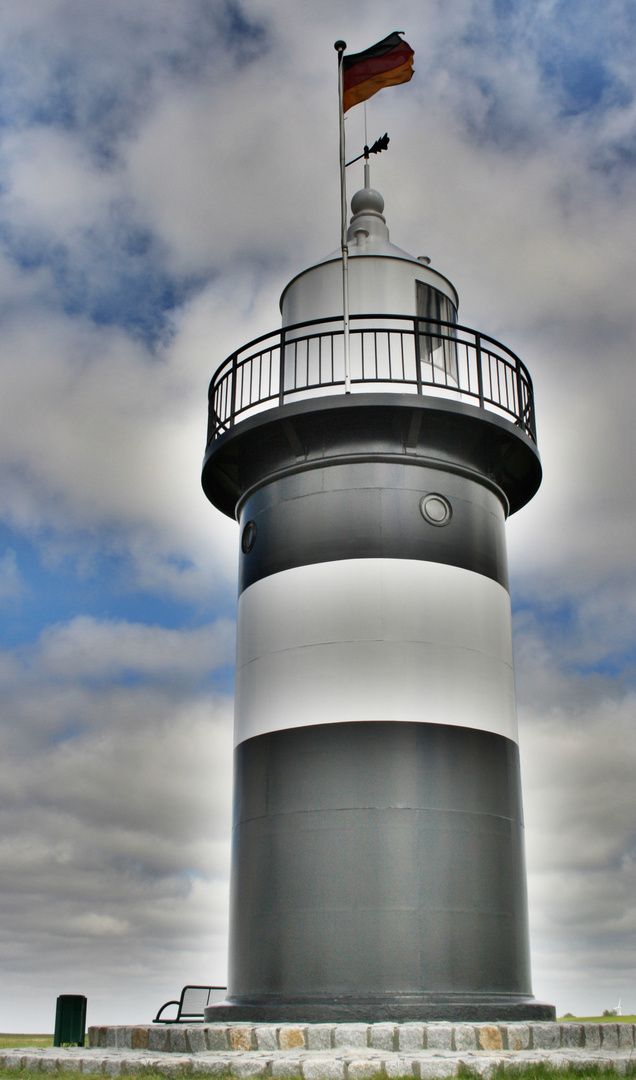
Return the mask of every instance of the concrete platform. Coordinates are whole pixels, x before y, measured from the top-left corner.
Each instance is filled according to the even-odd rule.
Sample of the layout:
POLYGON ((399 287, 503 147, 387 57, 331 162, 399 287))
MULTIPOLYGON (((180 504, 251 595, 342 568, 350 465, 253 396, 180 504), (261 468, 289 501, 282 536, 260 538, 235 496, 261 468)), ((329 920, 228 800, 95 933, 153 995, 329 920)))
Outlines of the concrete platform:
POLYGON ((634 1024, 527 1023, 513 1024, 388 1023, 384 1024, 314 1025, 150 1025, 89 1028, 89 1048, 16 1049, 0 1051, 0 1067, 20 1068, 49 1073, 61 1069, 118 1076, 153 1068, 169 1076, 184 1072, 205 1076, 274 1077, 302 1076, 306 1080, 359 1080, 408 1076, 425 1080, 441 1080, 467 1070, 487 1079, 499 1068, 510 1071, 545 1061, 557 1067, 612 1069, 618 1075, 625 1075, 634 1060, 634 1024))

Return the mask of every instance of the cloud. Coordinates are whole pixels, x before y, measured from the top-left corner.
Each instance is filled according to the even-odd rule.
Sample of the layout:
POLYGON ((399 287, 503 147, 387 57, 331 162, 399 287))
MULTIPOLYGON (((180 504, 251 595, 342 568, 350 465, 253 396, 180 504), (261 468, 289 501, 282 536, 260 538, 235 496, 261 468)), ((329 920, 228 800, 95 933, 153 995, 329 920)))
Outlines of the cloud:
POLYGON ((0 604, 4 604, 19 599, 22 592, 23 586, 17 565, 16 555, 15 551, 9 550, 5 554, 0 561, 0 604))
POLYGON ((3 968, 12 985, 11 1000, 2 1003, 7 1022, 29 1024, 18 1001, 29 986, 29 1014, 47 1027, 46 1002, 56 985, 73 983, 90 996, 111 993, 146 971, 144 1007, 157 1010, 165 990, 146 970, 148 955, 163 956, 164 977, 180 983, 191 977, 179 968, 196 938, 201 955, 193 966, 203 979, 205 963, 213 965, 216 980, 224 980, 224 938, 226 923, 231 757, 231 702, 205 686, 211 668, 225 664, 234 642, 230 627, 221 624, 189 632, 78 619, 67 625, 48 630, 26 660, 14 662, 0 729, 0 862, 4 900, 0 952, 3 968), (42 978, 34 998, 30 981, 35 971, 42 978), (85 963, 89 942, 92 960, 85 963))

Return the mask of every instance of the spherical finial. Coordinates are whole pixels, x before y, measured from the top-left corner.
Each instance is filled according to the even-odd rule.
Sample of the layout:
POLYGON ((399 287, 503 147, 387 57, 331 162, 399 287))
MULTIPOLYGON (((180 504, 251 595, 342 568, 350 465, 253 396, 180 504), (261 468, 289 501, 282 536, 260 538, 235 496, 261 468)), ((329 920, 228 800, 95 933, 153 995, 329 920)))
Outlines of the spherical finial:
POLYGON ((343 40, 339 40, 334 43, 334 49, 338 52, 343 52, 346 47, 346 42, 342 41, 343 40))
POLYGON ((370 212, 382 214, 385 204, 382 195, 374 189, 370 188, 363 188, 354 194, 351 201, 351 208, 354 215, 359 213, 370 212))

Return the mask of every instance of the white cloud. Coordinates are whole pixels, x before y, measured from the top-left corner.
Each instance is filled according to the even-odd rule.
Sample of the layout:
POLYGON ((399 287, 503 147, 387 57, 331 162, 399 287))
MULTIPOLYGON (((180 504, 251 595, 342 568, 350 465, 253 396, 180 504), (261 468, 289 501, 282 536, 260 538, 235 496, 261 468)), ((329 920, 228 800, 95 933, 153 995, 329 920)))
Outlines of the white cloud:
POLYGON ((231 768, 231 704, 221 696, 198 686, 205 671, 228 661, 227 624, 187 632, 79 619, 44 633, 38 653, 13 673, 13 692, 6 698, 0 735, 0 864, 4 898, 0 953, 12 994, 1 1004, 6 1022, 20 1030, 49 1027, 50 1002, 71 982, 95 1001, 145 977, 139 1005, 153 1015, 166 992, 160 980, 224 979, 231 768), (112 678, 132 673, 140 685, 115 684, 112 678), (21 988, 30 986, 27 1013, 20 1003, 21 988), (95 685, 89 680, 110 675, 111 685, 95 685), (30 981, 35 971, 41 976, 35 996, 30 981), (185 960, 197 940, 201 956, 185 960), (89 679, 80 691, 77 678, 89 679))

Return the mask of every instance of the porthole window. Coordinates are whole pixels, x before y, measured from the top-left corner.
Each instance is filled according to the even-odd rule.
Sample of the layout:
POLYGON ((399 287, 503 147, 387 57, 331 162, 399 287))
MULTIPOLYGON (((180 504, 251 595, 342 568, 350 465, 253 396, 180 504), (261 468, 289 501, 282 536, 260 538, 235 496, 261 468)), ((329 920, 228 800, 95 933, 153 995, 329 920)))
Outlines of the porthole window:
POLYGON ((254 520, 250 520, 246 524, 243 530, 241 542, 242 552, 247 555, 252 549, 254 545, 257 533, 257 528, 254 520))
POLYGON ((420 504, 420 509, 423 516, 431 525, 438 526, 444 526, 450 521, 452 514, 451 506, 445 497, 437 493, 430 493, 422 497, 420 504))

